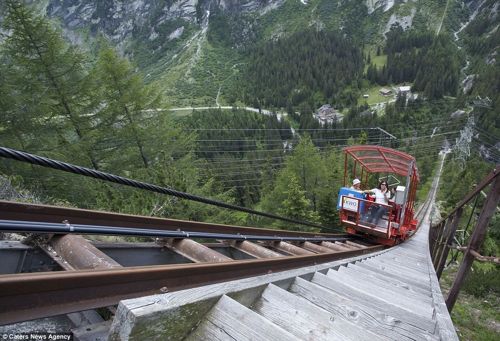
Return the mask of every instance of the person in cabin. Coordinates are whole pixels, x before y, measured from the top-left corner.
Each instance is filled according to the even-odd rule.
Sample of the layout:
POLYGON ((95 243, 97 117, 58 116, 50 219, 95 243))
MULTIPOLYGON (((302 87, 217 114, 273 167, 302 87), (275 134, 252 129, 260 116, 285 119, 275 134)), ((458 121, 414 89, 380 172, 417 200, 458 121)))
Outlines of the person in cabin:
MULTIPOLYGON (((386 181, 381 181, 378 186, 378 187, 373 189, 364 191, 364 193, 369 193, 375 195, 375 203, 378 204, 388 205, 389 199, 391 199, 393 194, 390 190, 386 181)), ((380 219, 387 211, 387 207, 379 205, 372 205, 370 214, 367 218, 367 222, 377 225, 380 219)))
POLYGON ((352 183, 352 186, 350 188, 351 190, 355 190, 361 192, 361 181, 359 179, 355 178, 352 183))

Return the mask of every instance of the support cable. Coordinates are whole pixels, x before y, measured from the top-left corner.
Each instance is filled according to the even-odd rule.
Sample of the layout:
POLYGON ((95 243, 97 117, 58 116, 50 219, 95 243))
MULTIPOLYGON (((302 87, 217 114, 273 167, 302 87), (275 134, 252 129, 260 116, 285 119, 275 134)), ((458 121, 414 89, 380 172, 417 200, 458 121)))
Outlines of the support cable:
POLYGON ((331 227, 325 226, 305 221, 298 220, 280 216, 270 213, 258 211, 243 207, 211 199, 179 191, 169 188, 155 185, 140 181, 135 180, 88 168, 79 166, 64 162, 47 158, 5 147, 0 147, 0 157, 8 158, 41 166, 98 179, 145 190, 158 193, 170 195, 184 199, 203 203, 215 206, 239 211, 270 218, 293 223, 308 226, 335 230, 331 227))
POLYGON ((350 239, 350 237, 341 236, 337 237, 302 237, 280 236, 280 231, 276 229, 276 236, 246 235, 238 233, 236 234, 201 232, 177 230, 173 231, 153 229, 132 228, 128 227, 73 224, 68 222, 58 223, 33 222, 28 221, 0 220, 0 227, 1 231, 18 232, 47 233, 68 234, 116 235, 171 238, 177 239, 184 238, 217 239, 217 240, 256 241, 291 241, 298 242, 345 241, 350 239))

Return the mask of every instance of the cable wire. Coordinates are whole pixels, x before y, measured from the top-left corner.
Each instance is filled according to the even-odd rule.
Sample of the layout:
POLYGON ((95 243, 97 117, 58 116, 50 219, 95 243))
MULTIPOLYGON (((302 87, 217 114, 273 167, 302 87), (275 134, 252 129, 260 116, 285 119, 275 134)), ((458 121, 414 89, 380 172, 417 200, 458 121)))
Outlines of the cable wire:
POLYGON ((288 218, 265 212, 258 211, 243 207, 211 199, 198 196, 168 188, 155 185, 140 181, 135 180, 88 168, 79 166, 64 162, 43 157, 20 151, 5 147, 0 147, 0 157, 6 158, 50 168, 81 175, 106 181, 146 190, 153 192, 170 195, 184 199, 203 203, 215 206, 239 211, 297 224, 314 227, 331 229, 331 227, 321 225, 305 221, 288 218))

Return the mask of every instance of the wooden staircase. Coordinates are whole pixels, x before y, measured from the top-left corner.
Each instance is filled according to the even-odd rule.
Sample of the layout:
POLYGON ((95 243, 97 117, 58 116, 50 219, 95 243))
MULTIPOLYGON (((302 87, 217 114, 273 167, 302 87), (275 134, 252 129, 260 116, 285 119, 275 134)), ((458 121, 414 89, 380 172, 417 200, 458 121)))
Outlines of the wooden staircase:
POLYGON ((160 340, 274 340, 445 340, 458 340, 445 307, 433 267, 429 257, 425 227, 415 237, 402 245, 367 256, 361 256, 306 268, 171 293, 122 301, 108 336, 114 340, 139 340, 145 337, 160 340))

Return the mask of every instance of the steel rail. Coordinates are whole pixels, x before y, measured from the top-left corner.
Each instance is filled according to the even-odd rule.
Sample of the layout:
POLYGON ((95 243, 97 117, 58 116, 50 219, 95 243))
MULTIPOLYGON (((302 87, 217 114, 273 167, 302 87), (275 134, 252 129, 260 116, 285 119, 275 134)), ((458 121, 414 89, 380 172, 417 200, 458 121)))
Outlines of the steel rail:
POLYGON ((230 234, 255 235, 268 236, 295 237, 332 237, 332 238, 344 236, 346 234, 319 233, 258 228, 218 224, 162 218, 113 213, 108 212, 43 205, 32 204, 4 201, 0 201, 0 219, 8 220, 29 221, 34 221, 52 223, 59 223, 66 221, 71 224, 78 224, 91 225, 96 224, 104 226, 120 226, 129 228, 146 229, 171 230, 188 230, 194 232, 204 232, 230 234))
POLYGON ((9 324, 44 317, 114 305, 124 299, 175 291, 216 283, 261 275, 338 260, 381 250, 384 246, 378 245, 341 252, 335 252, 312 255, 233 261, 211 264, 204 263, 190 264, 134 267, 105 270, 91 270, 5 275, 0 276, 0 325, 9 324))
POLYGON ((173 231, 153 229, 125 228, 127 227, 114 226, 110 227, 97 225, 87 225, 64 223, 51 223, 9 220, 0 220, 0 231, 13 232, 63 234, 81 234, 104 235, 135 236, 143 236, 169 238, 187 238, 214 239, 244 241, 246 240, 261 241, 292 241, 299 242, 314 241, 318 242, 323 241, 344 241, 351 238, 345 237, 313 237, 267 236, 253 235, 231 234, 211 233, 187 231, 173 231))

